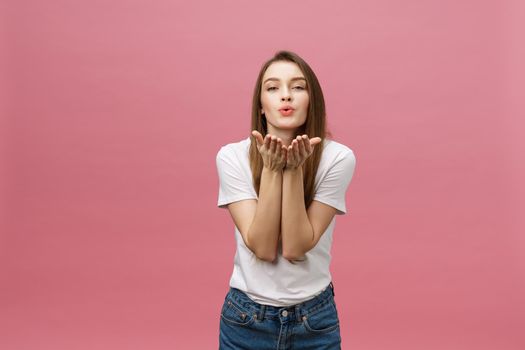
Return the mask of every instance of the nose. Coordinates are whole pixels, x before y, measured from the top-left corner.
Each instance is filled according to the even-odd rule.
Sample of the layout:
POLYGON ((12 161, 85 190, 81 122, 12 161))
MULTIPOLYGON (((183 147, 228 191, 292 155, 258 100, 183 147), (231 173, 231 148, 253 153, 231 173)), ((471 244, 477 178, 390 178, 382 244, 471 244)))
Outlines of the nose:
POLYGON ((286 101, 291 101, 291 95, 289 89, 286 88, 282 90, 283 92, 283 96, 282 94, 281 100, 283 101, 288 100, 286 101))

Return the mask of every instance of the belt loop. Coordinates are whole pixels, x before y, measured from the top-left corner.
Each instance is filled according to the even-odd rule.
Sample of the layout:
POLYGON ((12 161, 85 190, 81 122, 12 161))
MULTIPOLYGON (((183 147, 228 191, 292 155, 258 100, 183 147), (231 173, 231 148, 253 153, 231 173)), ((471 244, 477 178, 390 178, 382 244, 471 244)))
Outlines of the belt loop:
POLYGON ((260 321, 262 321, 264 318, 266 306, 265 304, 260 304, 259 314, 257 315, 257 319, 260 321))
POLYGON ((301 311, 300 304, 296 304, 295 307, 295 313, 297 322, 300 322, 301 320, 300 309, 301 311))
POLYGON ((333 283, 331 282, 330 281, 330 285, 332 289, 332 293, 335 298, 335 293, 333 283))

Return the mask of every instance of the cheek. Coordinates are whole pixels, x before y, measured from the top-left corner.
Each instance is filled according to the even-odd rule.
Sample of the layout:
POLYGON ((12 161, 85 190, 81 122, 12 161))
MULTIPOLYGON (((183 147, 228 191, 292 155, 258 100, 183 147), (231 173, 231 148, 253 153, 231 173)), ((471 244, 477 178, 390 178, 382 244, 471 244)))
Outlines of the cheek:
POLYGON ((261 106, 266 109, 269 105, 269 100, 268 96, 264 95, 262 95, 260 99, 261 103, 261 106))
POLYGON ((301 94, 300 99, 301 97, 301 103, 305 104, 306 106, 309 102, 309 95, 306 91, 305 93, 301 94))
POLYGON ((303 107, 306 109, 308 108, 309 104, 309 96, 307 95, 302 102, 303 107))

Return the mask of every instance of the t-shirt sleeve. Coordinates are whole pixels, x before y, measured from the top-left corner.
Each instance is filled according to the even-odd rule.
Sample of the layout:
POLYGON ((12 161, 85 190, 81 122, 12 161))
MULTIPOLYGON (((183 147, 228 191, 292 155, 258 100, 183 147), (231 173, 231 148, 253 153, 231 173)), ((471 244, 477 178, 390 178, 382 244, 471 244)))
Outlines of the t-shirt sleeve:
POLYGON ((336 215, 341 215, 346 213, 347 211, 345 202, 346 192, 353 175, 356 163, 356 159, 353 151, 350 150, 343 155, 337 158, 331 166, 324 177, 319 181, 321 181, 313 199, 333 207, 337 210, 336 215))
POLYGON ((218 207, 221 208, 227 208, 227 204, 246 199, 257 199, 256 193, 248 174, 242 171, 242 168, 236 155, 232 150, 225 146, 223 146, 216 155, 216 163, 219 180, 218 207))

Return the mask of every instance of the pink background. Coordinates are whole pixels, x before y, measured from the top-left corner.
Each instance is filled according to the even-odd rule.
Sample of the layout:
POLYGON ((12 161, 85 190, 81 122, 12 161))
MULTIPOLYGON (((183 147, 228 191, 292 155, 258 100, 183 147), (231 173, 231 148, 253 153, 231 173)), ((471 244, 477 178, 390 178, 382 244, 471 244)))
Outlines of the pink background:
POLYGON ((337 217, 332 268, 344 349, 374 350, 447 349, 525 349, 525 223, 523 217, 525 192, 523 154, 525 58, 523 43, 525 4, 521 1, 382 0, 334 1, 207 1, 55 1, 13 0, 1 3, 0 108, 0 348, 8 350, 43 349, 217 349, 220 308, 228 288, 234 253, 233 223, 227 211, 216 207, 218 184, 214 158, 221 145, 248 137, 252 88, 261 64, 279 49, 289 49, 303 56, 319 77, 326 98, 329 126, 336 140, 355 150, 357 168, 347 194, 348 215, 337 217))

